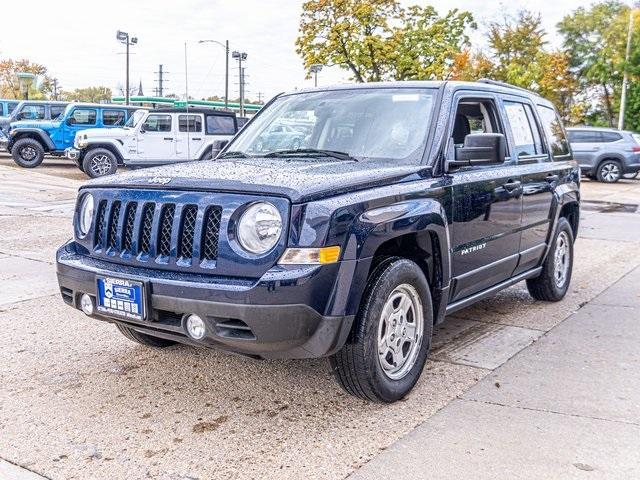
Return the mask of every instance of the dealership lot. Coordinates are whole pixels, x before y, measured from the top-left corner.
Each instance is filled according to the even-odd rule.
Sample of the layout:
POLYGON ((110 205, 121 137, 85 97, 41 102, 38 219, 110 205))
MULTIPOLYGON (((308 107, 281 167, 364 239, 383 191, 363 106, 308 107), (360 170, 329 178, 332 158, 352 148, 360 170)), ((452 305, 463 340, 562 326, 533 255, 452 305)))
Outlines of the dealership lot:
MULTIPOLYGON (((47 160, 38 170, 17 169, 9 157, 0 155, 0 227, 4 233, 0 251, 0 333, 3 388, 0 392, 0 458, 49 478, 87 478, 88 467, 95 478, 305 478, 341 478, 353 473, 502 365, 518 361, 550 331, 640 265, 637 252, 640 245, 640 181, 626 181, 613 185, 584 181, 581 233, 576 246, 576 266, 569 296, 557 305, 532 301, 522 284, 455 314, 436 331, 431 359, 416 389, 405 400, 392 405, 368 404, 342 393, 332 380, 325 361, 256 361, 215 351, 181 347, 156 352, 129 342, 110 325, 90 320, 65 306, 57 293, 53 257, 56 248, 71 236, 71 217, 77 189, 86 176, 67 162, 47 160)), ((614 305, 598 301, 601 316, 617 315, 614 305)))

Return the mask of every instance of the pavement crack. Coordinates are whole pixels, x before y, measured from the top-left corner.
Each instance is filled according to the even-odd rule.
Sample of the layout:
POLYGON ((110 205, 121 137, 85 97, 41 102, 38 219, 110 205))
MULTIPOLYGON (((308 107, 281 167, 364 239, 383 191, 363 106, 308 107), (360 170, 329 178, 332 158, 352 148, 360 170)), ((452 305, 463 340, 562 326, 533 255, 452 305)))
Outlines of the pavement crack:
POLYGON ((536 412, 543 413, 547 413, 557 415, 602 421, 613 423, 635 426, 640 427, 640 423, 626 421, 594 416, 563 412, 559 411, 514 405, 504 404, 499 402, 495 402, 483 400, 460 398, 459 399, 466 402, 472 402, 503 407, 536 412))

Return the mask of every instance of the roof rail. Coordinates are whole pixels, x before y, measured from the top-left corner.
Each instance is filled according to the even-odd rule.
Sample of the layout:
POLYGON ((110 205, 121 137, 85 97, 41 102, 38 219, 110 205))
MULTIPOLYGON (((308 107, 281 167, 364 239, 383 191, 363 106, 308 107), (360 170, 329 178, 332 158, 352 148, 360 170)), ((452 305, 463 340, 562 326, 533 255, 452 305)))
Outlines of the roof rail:
POLYGON ((484 78, 477 80, 478 83, 482 83, 494 85, 503 87, 517 90, 525 92, 529 94, 535 94, 533 95, 541 96, 539 93, 517 86, 504 82, 490 79, 486 78, 484 78))

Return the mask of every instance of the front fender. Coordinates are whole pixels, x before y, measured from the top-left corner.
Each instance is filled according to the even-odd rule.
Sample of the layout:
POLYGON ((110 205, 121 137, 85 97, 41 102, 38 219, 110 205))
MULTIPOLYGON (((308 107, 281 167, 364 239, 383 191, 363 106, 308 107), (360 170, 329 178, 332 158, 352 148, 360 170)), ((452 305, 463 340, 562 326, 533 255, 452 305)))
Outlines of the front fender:
POLYGON ((49 136, 43 130, 35 128, 13 128, 9 131, 11 132, 10 139, 11 145, 19 139, 26 137, 34 137, 40 141, 47 150, 51 151, 56 149, 55 145, 49 136))

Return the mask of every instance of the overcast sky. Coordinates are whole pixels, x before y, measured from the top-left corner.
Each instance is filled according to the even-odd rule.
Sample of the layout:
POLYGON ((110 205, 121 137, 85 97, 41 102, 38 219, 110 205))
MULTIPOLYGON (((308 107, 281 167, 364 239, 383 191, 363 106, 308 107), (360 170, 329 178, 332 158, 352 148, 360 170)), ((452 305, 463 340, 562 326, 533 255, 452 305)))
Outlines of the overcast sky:
MULTIPOLYGON (((187 41, 189 85, 189 95, 198 98, 224 93, 224 49, 214 44, 197 44, 200 39, 230 40, 231 48, 248 52, 246 75, 248 96, 252 98, 269 98, 279 92, 312 85, 304 77, 302 66, 294 46, 303 0, 183 0, 179 1, 147 0, 111 0, 107 2, 30 0, 26 3, 8 2, 3 8, 3 25, 0 37, 0 58, 24 58, 44 64, 65 90, 88 86, 105 85, 116 91, 116 86, 124 84, 124 46, 115 41, 116 30, 122 29, 138 36, 139 42, 131 51, 131 83, 137 85, 141 79, 145 95, 153 94, 158 65, 163 63, 166 74, 165 91, 182 95, 185 91, 184 45, 187 41)), ((587 6, 592 2, 585 0, 540 0, 536 2, 517 0, 501 3, 484 0, 436 0, 429 2, 415 0, 401 2, 405 4, 433 4, 442 14, 452 7, 472 11, 482 31, 487 23, 523 8, 541 11, 551 44, 558 44, 554 25, 578 6, 587 6)), ((320 83, 346 82, 348 76, 337 69, 320 72, 320 83)), ((238 89, 237 64, 231 62, 230 97, 236 97, 238 89)), ((476 33, 474 43, 479 44, 479 37, 476 33)))

